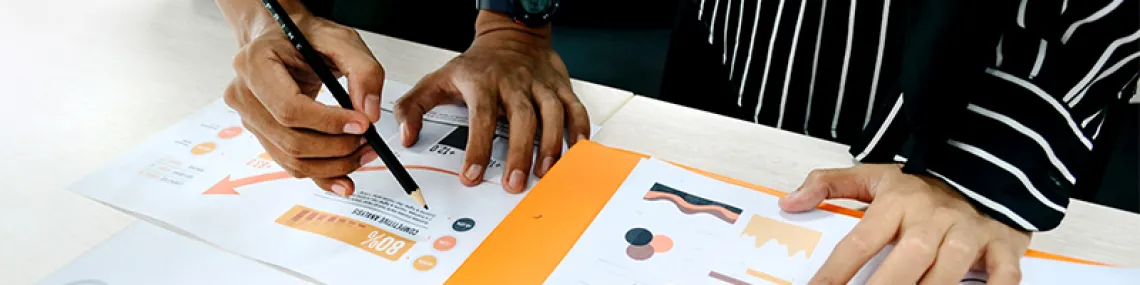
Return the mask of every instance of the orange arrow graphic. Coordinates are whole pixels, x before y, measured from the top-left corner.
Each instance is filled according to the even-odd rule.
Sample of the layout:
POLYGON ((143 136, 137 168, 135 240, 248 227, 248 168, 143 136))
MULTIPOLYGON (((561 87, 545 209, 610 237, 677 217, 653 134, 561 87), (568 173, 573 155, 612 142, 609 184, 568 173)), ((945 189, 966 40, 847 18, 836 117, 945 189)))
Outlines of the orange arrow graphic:
MULTIPOLYGON (((206 190, 202 195, 240 195, 235 189, 241 187, 259 183, 288 178, 293 177, 286 172, 282 171, 251 176, 233 180, 230 174, 206 190)), ((419 170, 425 170, 438 172, 458 176, 460 175, 455 172, 443 169, 428 166, 414 165, 406 165, 405 168, 410 170, 414 169, 419 170)), ((358 169, 357 171, 387 171, 387 166, 366 166, 358 169)))

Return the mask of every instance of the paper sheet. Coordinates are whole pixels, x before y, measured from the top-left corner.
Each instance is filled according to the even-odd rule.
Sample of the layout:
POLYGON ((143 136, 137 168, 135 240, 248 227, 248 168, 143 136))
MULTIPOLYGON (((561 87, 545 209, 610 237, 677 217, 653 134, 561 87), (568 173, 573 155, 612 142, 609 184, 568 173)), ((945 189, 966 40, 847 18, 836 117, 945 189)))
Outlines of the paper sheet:
POLYGON ((209 245, 144 222, 138 222, 121 231, 47 277, 39 281, 38 285, 115 285, 138 284, 196 285, 205 284, 227 285, 266 284, 313 284, 255 261, 224 252, 209 245))
MULTIPOLYGON (((411 87, 389 80, 384 87, 384 113, 376 127, 421 187, 432 211, 426 211, 409 199, 379 159, 350 175, 356 183, 356 194, 347 199, 322 191, 307 179, 293 179, 272 161, 249 132, 242 128, 239 116, 220 100, 158 135, 107 167, 75 184, 71 190, 116 207, 161 221, 233 252, 287 268, 328 284, 373 284, 379 280, 396 284, 442 284, 524 196, 506 193, 500 185, 506 141, 505 133, 495 139, 496 147, 483 184, 468 188, 459 183, 466 136, 466 109, 453 106, 438 108, 428 115, 417 145, 407 149, 400 147, 397 126, 390 111, 393 102, 411 87)), ((317 100, 331 105, 336 104, 326 91, 317 100)), ((531 176, 530 185, 539 179, 531 176)))
MULTIPOLYGON (((828 257, 834 247, 857 222, 857 218, 825 211, 791 214, 780 211, 775 196, 713 179, 655 159, 643 159, 636 167, 547 279, 546 284, 805 284, 828 257)), ((1069 280, 1090 284, 1125 284, 1140 276, 1140 272, 1030 258, 1023 260, 1024 284, 1075 284, 1069 280)), ((850 284, 863 284, 890 251, 890 246, 874 257, 852 280, 850 284)), ((974 272, 963 278, 963 284, 980 284, 973 280, 986 280, 986 275, 974 272)))

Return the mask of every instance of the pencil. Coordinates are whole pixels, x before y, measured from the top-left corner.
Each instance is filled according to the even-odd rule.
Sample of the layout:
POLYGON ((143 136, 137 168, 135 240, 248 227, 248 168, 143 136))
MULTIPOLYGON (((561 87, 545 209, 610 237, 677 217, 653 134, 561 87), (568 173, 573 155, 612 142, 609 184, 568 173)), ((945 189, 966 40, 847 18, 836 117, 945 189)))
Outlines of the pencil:
MULTIPOLYGON (((293 23, 288 14, 276 0, 261 0, 268 11, 280 25, 285 34, 301 54, 306 62, 313 70, 341 106, 346 109, 353 110, 352 101, 347 93, 339 83, 322 58, 312 47, 307 40, 301 33, 300 29, 293 23)), ((370 125, 364 134, 364 138, 375 151, 407 194, 426 209, 429 209, 419 187, 380 136, 373 125, 370 125)))

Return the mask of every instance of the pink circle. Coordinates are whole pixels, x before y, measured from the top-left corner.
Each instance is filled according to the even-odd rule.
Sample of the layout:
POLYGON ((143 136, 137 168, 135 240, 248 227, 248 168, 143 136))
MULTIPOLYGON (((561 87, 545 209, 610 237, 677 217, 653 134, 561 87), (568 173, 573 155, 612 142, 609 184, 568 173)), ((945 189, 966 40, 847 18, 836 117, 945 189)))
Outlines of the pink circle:
POLYGON ((673 240, 667 236, 658 234, 659 235, 655 235, 649 244, 654 250, 655 252, 662 253, 666 252, 671 250, 674 245, 673 240))

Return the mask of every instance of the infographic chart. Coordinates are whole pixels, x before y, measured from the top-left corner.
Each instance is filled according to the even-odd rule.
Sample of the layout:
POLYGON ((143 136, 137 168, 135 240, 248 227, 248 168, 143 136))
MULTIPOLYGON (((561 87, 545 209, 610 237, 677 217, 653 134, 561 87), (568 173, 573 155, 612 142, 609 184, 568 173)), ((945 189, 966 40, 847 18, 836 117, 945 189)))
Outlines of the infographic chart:
MULTIPOLYGON (((398 129, 390 104, 411 87, 387 81, 384 91, 383 113, 376 127, 419 184, 432 210, 426 211, 409 198, 379 160, 362 167, 351 175, 358 189, 353 196, 346 198, 322 191, 309 180, 293 178, 273 161, 249 131, 243 130, 240 117, 219 100, 149 140, 101 171, 91 175, 73 186, 71 190, 116 207, 161 221, 232 252, 290 269, 327 284, 370 284, 376 280, 345 272, 366 272, 399 284, 436 284, 445 281, 526 194, 507 194, 500 184, 507 141, 505 132, 495 139, 496 147, 483 184, 472 187, 463 186, 458 179, 466 144, 466 109, 451 105, 434 110, 428 115, 416 146, 400 148, 398 129)), ((328 105, 336 104, 330 95, 323 91, 316 99, 328 105)))
POLYGON ((647 159, 639 163, 547 280, 551 284, 803 284, 820 265, 843 234, 858 222, 854 218, 825 213, 810 213, 791 216, 778 210, 776 197, 764 193, 714 180, 655 159, 647 159))

